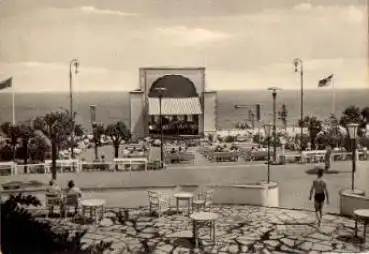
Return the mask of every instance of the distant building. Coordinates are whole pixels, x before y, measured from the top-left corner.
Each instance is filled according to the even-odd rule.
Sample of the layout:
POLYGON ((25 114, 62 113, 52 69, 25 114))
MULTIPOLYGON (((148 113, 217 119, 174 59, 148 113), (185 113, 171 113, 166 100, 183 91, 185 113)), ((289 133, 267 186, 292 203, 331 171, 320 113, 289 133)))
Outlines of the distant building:
POLYGON ((156 134, 160 133, 160 121, 159 92, 157 88, 166 88, 162 93, 161 111, 163 122, 163 131, 165 135, 200 135, 216 132, 216 127, 217 117, 216 113, 217 103, 217 93, 214 91, 206 91, 205 68, 141 68, 139 71, 139 89, 130 92, 130 127, 133 139, 141 138, 152 134, 156 134))

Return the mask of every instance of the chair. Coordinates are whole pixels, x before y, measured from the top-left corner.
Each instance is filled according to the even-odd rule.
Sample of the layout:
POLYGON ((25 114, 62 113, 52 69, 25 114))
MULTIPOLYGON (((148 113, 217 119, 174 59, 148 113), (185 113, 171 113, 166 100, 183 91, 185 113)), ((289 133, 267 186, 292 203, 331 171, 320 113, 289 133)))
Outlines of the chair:
POLYGON ((68 212, 70 207, 74 208, 74 214, 75 216, 78 212, 79 204, 79 195, 78 193, 75 193, 71 194, 65 194, 63 200, 63 208, 62 208, 64 216, 68 212))
POLYGON ((210 190, 208 190, 197 195, 197 196, 193 201, 193 206, 197 209, 195 210, 200 211, 200 208, 204 208, 208 207, 210 211, 213 201, 214 191, 213 189, 210 190))
POLYGON ((168 198, 163 195, 163 194, 158 192, 148 191, 149 205, 149 211, 152 212, 152 210, 156 210, 160 218, 165 211, 169 210, 170 206, 170 203, 168 198))
POLYGON ((61 194, 47 193, 45 195, 45 203, 46 207, 49 211, 46 216, 47 217, 52 214, 53 214, 54 208, 56 206, 62 207, 62 199, 61 194))

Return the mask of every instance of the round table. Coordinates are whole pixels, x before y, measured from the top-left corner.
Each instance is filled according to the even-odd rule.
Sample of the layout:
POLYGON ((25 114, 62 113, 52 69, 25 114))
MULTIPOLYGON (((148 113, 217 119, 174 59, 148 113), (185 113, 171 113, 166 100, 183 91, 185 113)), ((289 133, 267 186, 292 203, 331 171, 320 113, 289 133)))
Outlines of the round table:
POLYGON ((364 236, 364 243, 366 239, 366 228, 369 223, 369 209, 358 209, 354 211, 355 221, 355 237, 357 237, 358 226, 358 222, 359 220, 363 221, 364 227, 363 238, 364 236))
POLYGON ((88 210, 90 211, 90 218, 93 219, 94 215, 97 222, 98 221, 100 216, 100 219, 102 219, 104 214, 104 210, 105 200, 99 199, 89 199, 85 200, 83 200, 82 199, 81 204, 84 216, 87 209, 88 210), (97 214, 97 210, 100 210, 100 215, 98 218, 97 214))
POLYGON ((172 196, 176 198, 176 203, 177 215, 179 212, 179 201, 182 200, 187 200, 188 204, 188 215, 190 215, 191 210, 192 206, 192 202, 195 195, 193 193, 183 192, 181 193, 172 194, 174 195, 172 196))
POLYGON ((219 215, 215 213, 207 212, 195 212, 197 213, 193 213, 190 217, 193 223, 193 236, 195 240, 195 244, 197 249, 198 247, 198 229, 201 224, 211 223, 210 224, 210 238, 213 242, 214 245, 215 243, 215 222, 219 217, 219 215))

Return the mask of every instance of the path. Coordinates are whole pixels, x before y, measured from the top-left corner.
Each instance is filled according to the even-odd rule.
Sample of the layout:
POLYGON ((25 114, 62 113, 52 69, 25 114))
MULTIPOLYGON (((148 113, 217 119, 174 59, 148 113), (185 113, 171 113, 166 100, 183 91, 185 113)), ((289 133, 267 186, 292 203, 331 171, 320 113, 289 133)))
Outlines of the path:
MULTIPOLYGON (((67 173, 58 175, 58 184, 65 187, 68 180, 73 179, 81 187, 97 188, 110 187, 139 187, 184 185, 223 184, 245 183, 266 179, 266 174, 267 170, 266 165, 238 166, 231 165, 217 167, 216 164, 211 167, 207 166, 185 167, 158 171, 138 172, 97 172, 73 174, 67 173)), ((312 204, 307 200, 311 183, 315 176, 305 174, 306 165, 297 165, 291 164, 282 166, 273 166, 271 169, 271 179, 278 182, 280 187, 280 206, 291 208, 303 208, 312 209, 312 204)), ((350 172, 351 166, 350 162, 334 163, 334 168, 339 174, 326 175, 325 178, 328 183, 330 194, 330 205, 325 209, 332 212, 338 212, 339 208, 339 198, 338 194, 340 190, 350 188, 351 184, 351 176, 350 172)), ((122 204, 124 198, 133 206, 139 205, 146 201, 146 199, 141 200, 137 197, 146 197, 143 190, 139 196, 133 195, 125 190, 116 190, 107 192, 94 192, 101 197, 105 196, 111 202, 112 206, 118 206, 122 204)), ((41 181, 47 183, 51 175, 32 174, 32 175, 5 176, 0 178, 0 184, 12 180, 24 181, 31 180, 41 181)), ((369 193, 369 179, 361 180, 361 188, 365 190, 369 193)), ((358 162, 358 167, 369 171, 369 163, 365 161, 358 162)))

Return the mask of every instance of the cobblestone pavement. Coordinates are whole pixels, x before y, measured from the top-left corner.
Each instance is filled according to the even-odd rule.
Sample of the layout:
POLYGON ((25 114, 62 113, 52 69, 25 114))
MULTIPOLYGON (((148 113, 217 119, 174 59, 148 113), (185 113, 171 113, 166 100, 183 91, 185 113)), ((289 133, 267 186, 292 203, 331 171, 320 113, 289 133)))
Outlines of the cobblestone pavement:
MULTIPOLYGON (((365 245, 360 238, 354 239, 354 220, 332 215, 324 215, 321 227, 316 227, 314 213, 304 211, 246 206, 221 206, 212 208, 211 212, 218 213, 219 217, 216 223, 216 240, 215 245, 210 241, 208 228, 199 229, 199 248, 195 249, 192 234, 192 224, 188 217, 174 212, 166 214, 161 217, 151 216, 147 209, 132 209, 128 210, 129 215, 128 220, 123 209, 110 209, 105 212, 105 218, 97 224, 93 223, 86 225, 82 225, 75 221, 52 219, 56 227, 76 229, 88 229, 88 233, 84 236, 83 241, 85 246, 102 241, 112 241, 112 249, 105 253, 124 253, 314 253, 335 252, 356 253, 360 251, 369 250, 369 235, 365 245)), ((359 236, 362 236, 363 227, 359 225, 359 236)))

